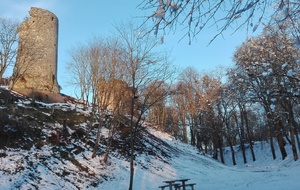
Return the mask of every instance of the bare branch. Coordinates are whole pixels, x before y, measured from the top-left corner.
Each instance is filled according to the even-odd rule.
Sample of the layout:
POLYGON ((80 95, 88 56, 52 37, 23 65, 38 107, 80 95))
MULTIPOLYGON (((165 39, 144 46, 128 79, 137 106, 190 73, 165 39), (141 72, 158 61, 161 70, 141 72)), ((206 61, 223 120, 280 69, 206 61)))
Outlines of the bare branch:
POLYGON ((210 42, 210 43, 220 35, 230 28, 235 32, 239 30, 244 26, 251 29, 254 32, 260 26, 264 19, 269 20, 271 15, 269 10, 273 10, 273 14, 275 15, 281 14, 281 19, 285 20, 288 18, 293 21, 295 30, 299 33, 299 28, 297 24, 299 23, 299 16, 300 8, 299 1, 283 0, 231 0, 227 1, 223 0, 206 0, 202 1, 198 0, 175 0, 171 2, 167 1, 150 1, 144 0, 139 4, 138 8, 147 11, 154 10, 154 12, 148 16, 145 22, 149 22, 152 19, 154 23, 152 30, 156 36, 160 30, 165 33, 166 29, 175 30, 182 28, 185 32, 184 36, 189 37, 189 43, 209 24, 217 27, 216 34, 210 42))
POLYGON ((13 65, 14 64, 17 53, 17 39, 18 41, 17 34, 17 29, 19 25, 19 22, 15 20, 0 17, 0 83, 3 76, 3 75, 8 67, 13 65))

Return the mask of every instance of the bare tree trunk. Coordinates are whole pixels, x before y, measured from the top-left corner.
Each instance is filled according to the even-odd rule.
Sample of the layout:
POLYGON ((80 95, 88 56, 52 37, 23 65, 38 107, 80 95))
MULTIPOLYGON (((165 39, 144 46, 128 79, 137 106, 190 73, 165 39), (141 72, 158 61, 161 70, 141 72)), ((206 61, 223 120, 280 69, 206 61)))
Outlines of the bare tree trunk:
MULTIPOLYGON (((294 128, 296 129, 295 132, 296 140, 298 145, 298 149, 300 153, 300 146, 299 133, 299 129, 298 131, 299 127, 296 127, 298 128, 294 128)), ((296 126, 297 126, 297 125, 296 124, 296 126)))
MULTIPOLYGON (((294 118, 294 114, 291 103, 290 104, 290 100, 288 106, 289 111, 288 122, 290 126, 291 143, 292 147, 293 155, 295 161, 298 160, 298 155, 296 146, 295 137, 295 131, 297 132, 297 125, 298 125, 294 118)), ((299 137, 297 133, 296 133, 296 137, 298 144, 299 152, 300 150, 299 137)))
POLYGON ((97 128, 97 134, 95 144, 92 155, 92 159, 93 158, 96 156, 98 149, 100 138, 101 129, 103 121, 102 122, 103 118, 104 117, 100 116, 99 122, 100 123, 95 125, 97 128))
MULTIPOLYGON (((106 150, 103 160, 104 163, 107 163, 108 157, 109 155, 112 142, 114 133, 115 133, 115 128, 116 126, 115 127, 113 123, 111 126, 110 134, 108 138, 106 149, 106 150)), ((120 125, 120 121, 117 121, 118 124, 117 125, 118 126, 120 125)))
MULTIPOLYGON (((245 117, 244 119, 243 109, 241 105, 239 103, 240 113, 241 120, 240 129, 240 142, 241 140, 240 144, 242 152, 243 160, 245 165, 247 162, 247 160, 245 150, 245 140, 244 127, 244 123, 245 117)), ((236 116, 237 127, 238 125, 238 121, 236 116)))
POLYGON ((277 137, 277 139, 279 146, 280 151, 282 156, 282 160, 284 160, 286 158, 287 154, 284 145, 285 147, 284 143, 285 145, 283 137, 282 132, 278 132, 277 137))
POLYGON ((188 143, 187 130, 187 128, 185 122, 182 123, 183 127, 182 125, 183 135, 183 141, 184 143, 188 143))
MULTIPOLYGON (((248 163, 247 162, 246 154, 245 151, 244 136, 244 132, 241 132, 241 147, 242 153, 244 164, 248 163)), ((244 130, 242 129, 241 129, 242 131, 244 130)))
POLYGON ((218 147, 216 142, 215 141, 214 139, 213 142, 213 150, 214 148, 213 153, 213 158, 217 160, 218 158, 218 147))
POLYGON ((230 142, 232 141, 228 139, 229 147, 230 145, 232 159, 233 165, 236 165, 235 153, 232 142, 230 142))
POLYGON ((227 129, 227 131, 226 138, 228 143, 230 147, 232 160, 233 165, 236 165, 235 152, 233 146, 233 144, 232 139, 233 139, 231 135, 232 135, 230 129, 229 124, 230 126, 229 122, 224 121, 225 125, 227 129))
MULTIPOLYGON (((288 124, 289 122, 290 130, 291 141, 293 156, 295 161, 298 160, 298 155, 296 145, 295 134, 296 122, 294 122, 292 116, 293 118, 293 114, 291 115, 289 115, 288 124)), ((299 144, 299 138, 297 133, 296 138, 298 141, 298 146, 299 144), (298 136, 298 140, 297 138, 298 136)))
POLYGON ((224 156, 223 152, 223 148, 222 141, 221 137, 218 137, 218 142, 220 153, 220 158, 222 163, 225 164, 224 156))
POLYGON ((272 121, 273 121, 273 119, 270 114, 270 110, 266 110, 267 114, 267 122, 269 129, 269 130, 270 146, 272 154, 272 156, 274 160, 276 159, 276 155, 274 145, 273 139, 274 133, 274 125, 272 121))
POLYGON ((134 115, 134 100, 135 94, 133 91, 131 99, 131 110, 130 127, 130 149, 131 147, 130 156, 130 177, 129 190, 133 190, 133 185, 134 169, 134 140, 135 142, 134 135, 134 124, 133 117, 134 119, 133 113, 134 115))
POLYGON ((287 157, 287 153, 284 146, 285 146, 285 142, 283 138, 283 134, 281 125, 282 125, 279 117, 277 117, 276 120, 275 126, 276 124, 277 139, 279 146, 282 157, 282 161, 283 160, 287 157))
POLYGON ((272 154, 274 161, 276 159, 276 155, 274 145, 273 138, 271 134, 270 139, 270 146, 272 154))
POLYGON ((191 118, 190 132, 191 138, 191 145, 194 146, 196 145, 195 136, 194 132, 195 130, 194 131, 195 125, 194 127, 195 123, 193 118, 191 118))
POLYGON ((290 114, 290 117, 292 125, 290 126, 293 126, 293 132, 295 137, 296 135, 296 140, 298 145, 298 149, 300 153, 300 146, 299 133, 299 129, 300 129, 298 124, 295 120, 294 113, 291 107, 289 112, 290 112, 289 116, 290 114))
POLYGON ((290 126, 290 133, 291 137, 292 145, 293 156, 295 161, 298 160, 298 156, 296 146, 295 140, 295 136, 294 127, 292 126, 290 126))
POLYGON ((202 146, 200 133, 198 131, 196 136, 197 138, 197 142, 196 147, 200 150, 202 150, 202 146))
POLYGON ((205 148, 204 151, 205 149, 205 154, 208 154, 208 143, 205 143, 205 148))
MULTIPOLYGON (((0 68, 0 87, 2 83, 3 73, 4 75, 4 70, 1 70, 0 68)), ((0 54, 1 56, 1 51, 0 54)), ((0 64, 1 67, 1 62, 0 64)), ((0 60, 1 61, 1 58, 0 60)))
POLYGON ((243 107, 245 121, 246 129, 248 134, 248 138, 251 152, 253 162, 257 160, 256 159, 253 147, 252 141, 252 137, 249 125, 248 119, 247 112, 244 106, 243 105, 244 109, 243 107))

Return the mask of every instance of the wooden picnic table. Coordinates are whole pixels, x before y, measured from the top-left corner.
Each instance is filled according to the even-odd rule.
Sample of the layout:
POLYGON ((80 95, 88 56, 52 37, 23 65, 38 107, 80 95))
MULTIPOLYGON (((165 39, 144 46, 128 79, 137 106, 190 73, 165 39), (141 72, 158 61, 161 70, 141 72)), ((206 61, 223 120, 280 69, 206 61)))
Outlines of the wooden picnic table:
POLYGON ((165 186, 160 186, 160 188, 164 189, 165 187, 169 187, 169 190, 172 190, 174 185, 175 189, 175 190, 179 189, 176 187, 181 187, 184 189, 182 190, 186 190, 186 182, 191 179, 178 179, 176 180, 172 180, 164 181, 162 182, 169 184, 165 186), (175 183, 176 182, 181 182, 181 184, 175 183))
POLYGON ((172 190, 172 188, 174 184, 176 181, 177 180, 170 180, 168 181, 163 181, 163 182, 168 184, 169 188, 169 190, 172 190))
POLYGON ((180 180, 175 180, 182 183, 183 190, 186 190, 185 182, 186 182, 191 179, 178 179, 180 180))

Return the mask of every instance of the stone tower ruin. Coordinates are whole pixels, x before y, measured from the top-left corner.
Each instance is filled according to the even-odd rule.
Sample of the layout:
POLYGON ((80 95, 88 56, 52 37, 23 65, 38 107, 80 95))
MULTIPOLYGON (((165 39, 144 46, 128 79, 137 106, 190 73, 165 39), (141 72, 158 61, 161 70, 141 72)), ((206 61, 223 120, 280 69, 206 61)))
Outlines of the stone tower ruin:
POLYGON ((29 12, 30 16, 22 23, 18 29, 19 40, 17 58, 10 87, 14 90, 22 94, 27 95, 34 92, 41 92, 45 94, 58 94, 60 90, 57 80, 57 56, 58 34, 58 18, 52 13, 46 10, 40 8, 32 7, 29 12))

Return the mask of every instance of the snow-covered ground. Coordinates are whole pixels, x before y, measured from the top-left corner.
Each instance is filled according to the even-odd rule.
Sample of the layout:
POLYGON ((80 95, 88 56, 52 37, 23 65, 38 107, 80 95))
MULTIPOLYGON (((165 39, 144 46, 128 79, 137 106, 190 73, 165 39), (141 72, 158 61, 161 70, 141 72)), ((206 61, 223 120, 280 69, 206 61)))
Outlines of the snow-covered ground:
MULTIPOLYGON (((154 159, 152 163, 153 167, 148 170, 143 169, 139 166, 136 167, 134 181, 134 189, 141 189, 148 190, 157 189, 158 186, 163 185, 162 181, 183 178, 189 178, 191 183, 196 183, 195 190, 247 190, 245 189, 253 190, 259 189, 268 190, 295 190, 300 189, 300 161, 293 161, 291 155, 289 156, 283 161, 278 158, 277 160, 273 161, 269 152, 267 145, 262 149, 260 144, 255 145, 256 155, 258 160, 255 162, 251 162, 248 164, 242 164, 241 153, 237 155, 238 165, 233 167, 226 166, 205 156, 199 154, 199 152, 194 148, 176 141, 164 134, 153 130, 151 132, 167 141, 171 145, 180 149, 180 153, 172 157, 169 161, 169 163, 164 163, 154 159)), ((101 189, 127 189, 128 185, 129 168, 128 163, 121 162, 117 160, 114 160, 115 164, 114 171, 114 181, 107 181, 101 184, 101 189)), ((227 155, 226 153, 227 163, 231 162, 229 157, 230 153, 229 151, 227 155)), ((152 159, 145 157, 141 157, 138 159, 152 159)), ((248 159, 250 160, 250 155, 248 155, 248 159)))
MULTIPOLYGON (((257 154, 264 152, 260 149, 256 149, 257 157, 257 161, 245 165, 240 163, 234 167, 229 167, 200 154, 194 148, 176 141, 165 134, 150 130, 156 135, 162 138, 172 146, 178 147, 179 151, 170 158, 166 162, 150 156, 137 156, 134 180, 134 189, 147 190, 158 189, 158 186, 163 184, 162 181, 167 180, 185 178, 189 178, 191 182, 196 183, 196 189, 217 190, 249 189, 280 190, 296 190, 300 188, 300 161, 294 162, 290 156, 284 161, 279 159, 272 161, 267 154, 257 154), (147 166, 142 165, 147 163, 147 166)), ((63 172, 62 168, 68 168, 74 171, 79 170, 70 162, 60 163, 56 158, 49 155, 47 149, 37 150, 33 149, 29 151, 17 150, 5 152, 8 156, 0 159, 0 190, 17 189, 43 189, 83 189, 120 190, 128 188, 129 170, 129 163, 121 159, 114 157, 110 157, 110 161, 111 165, 105 167, 100 164, 100 158, 91 159, 87 159, 81 156, 76 159, 88 168, 91 175, 107 174, 107 180, 103 180, 95 183, 101 183, 96 187, 88 186, 80 180, 82 174, 67 176, 63 172), (48 159, 48 165, 40 163, 44 161, 40 158, 48 159), (30 162, 24 162, 23 157, 30 157, 30 162), (38 178, 38 182, 31 182, 30 178, 38 178), (35 168, 33 170, 28 168, 35 168)), ((241 156, 237 155, 239 161, 241 156)), ((90 158, 90 155, 85 156, 90 158)))
MULTIPOLYGON (((147 148, 158 152, 161 147, 168 155, 164 157, 162 153, 152 154, 148 152, 136 155, 135 164, 134 190, 152 190, 159 189, 158 186, 163 185, 163 181, 176 179, 189 178, 191 183, 196 183, 195 190, 254 190, 258 189, 269 190, 296 190, 300 189, 300 161, 293 161, 290 149, 289 154, 285 160, 281 160, 280 155, 278 150, 276 151, 278 159, 273 160, 271 155, 269 146, 267 142, 255 144, 255 152, 257 161, 252 162, 249 151, 247 154, 248 164, 243 164, 241 153, 236 146, 236 155, 237 165, 232 167, 231 154, 229 150, 225 149, 225 161, 226 165, 212 159, 209 156, 200 154, 198 150, 191 146, 179 142, 169 135, 148 127, 149 133, 162 140, 165 144, 162 146, 161 141, 149 140, 146 144, 147 148)), ((101 164, 102 157, 98 156, 92 159, 91 157, 92 149, 88 144, 73 138, 69 145, 63 146, 44 145, 41 147, 33 147, 29 150, 15 149, 0 150, 0 190, 11 190, 18 189, 27 190, 31 189, 50 190, 58 190, 62 189, 67 190, 80 189, 123 190, 128 189, 129 183, 129 165, 128 158, 114 151, 111 152, 108 165, 101 164)), ((47 137, 49 130, 43 129, 42 132, 47 137)), ((68 109, 67 105, 60 105, 61 108, 68 109)), ((102 134, 107 133, 104 128, 102 134)), ((24 102, 23 106, 27 106, 24 102)))
MULTIPOLYGON (((280 158, 274 161, 270 157, 268 148, 266 143, 262 149, 260 144, 256 144, 255 148, 257 161, 242 165, 241 154, 237 153, 237 166, 226 166, 206 156, 200 154, 195 148, 177 141, 170 136, 150 128, 149 131, 169 144, 177 149, 172 156, 166 159, 159 159, 158 157, 144 154, 137 156, 136 163, 134 181, 134 189, 141 190, 151 190, 158 189, 158 186, 163 185, 162 181, 183 178, 189 178, 191 183, 196 183, 195 189, 198 190, 243 190, 247 189, 280 190, 295 190, 300 189, 300 161, 292 161, 292 156, 288 156, 283 162, 280 158)), ((100 164, 101 157, 91 158, 90 151, 75 156, 76 160, 83 166, 80 170, 72 160, 61 162, 58 156, 54 156, 50 154, 51 151, 45 146, 41 149, 37 149, 33 148, 28 151, 11 149, 6 151, 7 156, 0 159, 0 190, 19 189, 56 189, 86 189, 119 190, 128 189, 129 169, 129 163, 119 156, 114 157, 112 152, 110 159, 110 163, 107 167, 100 164), (96 176, 100 174, 106 176, 98 181, 87 176, 96 176), (70 171, 66 173, 66 168, 70 171), (80 171, 85 169, 87 172, 80 171)), ((226 161, 230 165, 231 161, 229 155, 231 153, 226 151, 226 161)), ((247 159, 251 160, 249 154, 247 159)))

